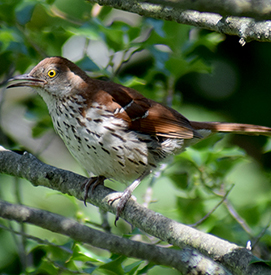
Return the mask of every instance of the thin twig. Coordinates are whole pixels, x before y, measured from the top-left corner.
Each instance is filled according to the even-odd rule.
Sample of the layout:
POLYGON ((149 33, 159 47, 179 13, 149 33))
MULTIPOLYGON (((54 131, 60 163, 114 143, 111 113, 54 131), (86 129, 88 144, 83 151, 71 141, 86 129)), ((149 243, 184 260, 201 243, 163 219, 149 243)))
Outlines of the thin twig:
POLYGON ((26 258, 25 249, 23 247, 22 242, 18 240, 17 236, 12 232, 15 232, 14 228, 13 230, 13 226, 11 222, 12 221, 8 221, 9 227, 7 228, 8 230, 9 231, 13 233, 11 235, 15 244, 18 249, 18 253, 19 257, 22 267, 23 270, 25 270, 27 266, 26 262, 26 258))
MULTIPOLYGON (((20 223, 20 232, 22 233, 21 236, 20 240, 18 240, 17 244, 19 252, 19 254, 22 266, 23 266, 23 270, 25 270, 27 266, 26 249, 26 239, 23 234, 24 234, 26 229, 24 223, 20 223)), ((21 194, 22 194, 20 186, 21 179, 20 179, 17 177, 15 177, 14 180, 14 187, 15 199, 18 204, 22 205, 22 199, 21 194)), ((16 238, 15 235, 14 238, 16 238)))
POLYGON ((54 244, 54 243, 47 241, 49 240, 44 240, 34 236, 28 234, 20 231, 17 231, 9 227, 3 226, 5 225, 0 224, 0 228, 1 228, 5 230, 15 234, 18 235, 25 237, 26 239, 30 239, 40 244, 47 245, 51 246, 56 247, 72 255, 73 253, 74 252, 70 249, 64 246, 54 244))
POLYGON ((190 225, 190 226, 195 227, 196 227, 201 224, 208 218, 209 218, 209 216, 213 214, 218 207, 224 202, 231 191, 233 189, 234 185, 232 185, 228 191, 227 189, 227 191, 222 198, 222 200, 209 212, 201 219, 195 223, 190 225))
POLYGON ((271 218, 268 223, 262 230, 255 240, 254 240, 252 248, 252 251, 254 247, 255 248, 260 240, 264 235, 270 226, 271 224, 271 218))
POLYGON ((247 225, 246 221, 242 218, 241 217, 236 211, 233 206, 232 206, 228 200, 229 199, 225 199, 223 202, 231 215, 241 226, 251 237, 251 230, 249 226, 247 225))
POLYGON ((158 178, 160 178, 168 166, 167 164, 162 164, 160 167, 160 169, 154 172, 154 173, 151 177, 151 179, 147 188, 144 196, 143 203, 142 205, 147 208, 152 201, 153 203, 152 197, 153 191, 153 187, 158 178))
POLYGON ((102 223, 101 222, 101 227, 105 232, 110 233, 111 231, 111 227, 108 220, 108 212, 100 208, 99 209, 100 215, 102 223))

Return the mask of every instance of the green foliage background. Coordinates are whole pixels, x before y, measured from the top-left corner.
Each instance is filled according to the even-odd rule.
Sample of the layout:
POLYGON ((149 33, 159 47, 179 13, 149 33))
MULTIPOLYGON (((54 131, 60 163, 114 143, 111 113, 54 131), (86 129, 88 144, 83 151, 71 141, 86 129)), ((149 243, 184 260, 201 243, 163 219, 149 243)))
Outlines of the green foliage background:
MULTIPOLYGON (((176 23, 139 17, 135 15, 89 4, 85 1, 61 0, 34 1, 0 0, 0 80, 2 87, 0 97, 1 121, 0 144, 14 150, 28 150, 47 163, 79 173, 85 173, 70 156, 59 139, 54 133, 46 106, 40 98, 25 89, 5 91, 6 82, 12 75, 25 73, 45 57, 59 55, 69 58, 94 77, 107 77, 114 81, 136 89, 148 97, 173 107, 191 120, 212 120, 251 123, 271 126, 270 94, 271 44, 253 42, 242 48, 238 43, 238 38, 198 29, 176 23)), ((223 203, 202 223, 196 228, 244 246, 249 239, 255 245, 254 254, 270 261, 271 232, 269 227, 271 210, 270 155, 271 141, 264 137, 230 136, 216 135, 190 148, 184 153, 176 157, 152 179, 145 180, 136 191, 135 195, 140 203, 145 202, 144 195, 148 185, 153 187, 150 208, 182 223, 193 224, 200 220, 220 203, 228 190, 227 204, 223 203), (259 241, 257 237, 268 227, 259 241)), ((83 245, 67 238, 32 226, 20 225, 0 219, 0 225, 40 238, 38 239, 18 236, 0 227, 0 274, 72 274, 76 273, 111 274, 161 274, 177 274, 175 270, 124 257, 83 245)), ((26 181, 0 175, 0 198, 15 203, 21 203, 68 216, 98 228, 101 221, 98 209, 90 205, 86 208, 75 199, 41 187, 35 188, 26 181)), ((112 228, 112 233, 151 242, 156 242, 135 228, 132 232, 130 226, 120 220, 117 228, 112 228)), ((109 181, 106 185, 118 190, 123 190, 125 186, 109 181)), ((113 225, 114 216, 109 214, 109 223, 113 225)))

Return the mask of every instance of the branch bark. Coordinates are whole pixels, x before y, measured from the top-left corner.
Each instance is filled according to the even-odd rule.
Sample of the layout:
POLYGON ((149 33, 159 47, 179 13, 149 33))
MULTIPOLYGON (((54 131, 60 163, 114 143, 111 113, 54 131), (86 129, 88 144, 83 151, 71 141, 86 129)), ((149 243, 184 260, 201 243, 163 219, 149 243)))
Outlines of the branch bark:
MULTIPOLYGON (((156 0, 146 1, 127 0, 123 1, 107 0, 89 0, 90 2, 98 4, 102 6, 109 6, 114 8, 139 14, 143 16, 172 21, 183 24, 191 25, 197 27, 206 29, 229 35, 233 35, 241 37, 239 41, 242 46, 246 43, 254 40, 264 42, 271 42, 271 20, 259 21, 257 19, 248 17, 241 17, 231 16, 236 13, 231 14, 224 12, 229 16, 218 14, 219 13, 202 12, 190 9, 184 10, 182 4, 181 7, 183 8, 167 6, 169 1, 156 0), (154 4, 162 2, 164 4, 154 4)), ((187 2, 194 3, 198 3, 198 1, 184 1, 187 2)), ((270 16, 270 11, 268 11, 268 19, 270 16)), ((177 6, 177 1, 173 3, 177 6)), ((243 0, 238 2, 244 2, 243 0)))
MULTIPOLYGON (((211 258, 216 261, 221 263, 233 274, 266 274, 270 273, 270 269, 266 266, 249 264, 253 256, 250 251, 221 239, 176 222, 141 206, 130 198, 121 216, 123 218, 133 225, 152 235, 181 248, 186 252, 196 249, 206 256, 211 258)), ((86 178, 77 174, 50 166, 43 163, 30 154, 26 153, 19 155, 0 146, 0 173, 3 173, 27 179, 35 186, 40 185, 74 196, 82 201, 84 196, 80 183, 84 182, 86 178)), ((117 201, 110 205, 108 201, 113 190, 99 185, 92 194, 90 192, 88 202, 89 202, 107 211, 116 213, 117 201)), ((63 233, 62 229, 58 228, 59 232, 63 233)), ((47 222, 41 226, 48 226, 47 222)), ((68 224, 73 224, 73 221, 69 221, 68 224)), ((224 275, 229 273, 220 273, 224 275)), ((0 205, 0 209, 4 206, 0 205)))
POLYGON ((209 0, 199 0, 195 1, 187 0, 145 0, 141 1, 150 3, 155 4, 187 10, 196 10, 202 12, 218 13, 223 16, 251 17, 257 19, 271 19, 271 8, 270 1, 260 0, 248 0, 244 1, 230 0, 215 0, 217 1, 209 0))

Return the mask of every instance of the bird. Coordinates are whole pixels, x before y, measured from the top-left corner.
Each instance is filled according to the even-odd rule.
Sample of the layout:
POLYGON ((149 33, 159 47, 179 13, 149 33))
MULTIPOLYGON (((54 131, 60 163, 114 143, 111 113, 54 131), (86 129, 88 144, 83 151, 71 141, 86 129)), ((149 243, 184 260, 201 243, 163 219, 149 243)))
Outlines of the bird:
POLYGON ((28 73, 11 78, 7 88, 24 87, 31 87, 42 97, 48 108, 55 130, 62 139, 73 157, 91 174, 90 178, 82 184, 84 191, 84 203, 87 199, 89 191, 93 192, 97 185, 103 185, 105 179, 111 179, 124 183, 128 186, 121 195, 117 195, 107 203, 118 201, 115 221, 115 225, 127 202, 135 189, 145 177, 158 168, 160 163, 165 162, 170 156, 182 153, 187 147, 200 141, 217 132, 271 136, 271 128, 263 126, 249 124, 218 122, 207 122, 191 121, 175 110, 145 97, 136 90, 110 81, 106 81, 90 77, 74 63, 64 57, 57 56, 45 58, 28 73))

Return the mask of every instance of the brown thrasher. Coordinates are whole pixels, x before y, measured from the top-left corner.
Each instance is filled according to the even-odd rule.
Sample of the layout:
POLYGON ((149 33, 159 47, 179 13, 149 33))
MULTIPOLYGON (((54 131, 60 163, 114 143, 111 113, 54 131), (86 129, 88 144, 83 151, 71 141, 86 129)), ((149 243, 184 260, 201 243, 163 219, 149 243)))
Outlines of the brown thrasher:
POLYGON ((200 122, 190 121, 173 109, 164 106, 152 100, 146 98, 135 90, 115 83, 103 81, 91 78, 71 61, 61 57, 51 57, 43 60, 27 74, 15 77, 10 80, 19 82, 9 85, 8 88, 25 86, 34 88, 47 104, 53 123, 54 127, 75 159, 88 171, 98 176, 89 179, 85 185, 85 203, 91 184, 93 190, 98 184, 102 184, 106 178, 126 183, 132 182, 121 195, 114 199, 119 199, 116 221, 133 191, 139 184, 143 178, 156 168, 158 164, 172 154, 178 154, 184 151, 186 147, 197 142, 215 132, 231 132, 241 134, 250 134, 271 136, 271 128, 253 125, 233 123, 207 122, 200 122))

